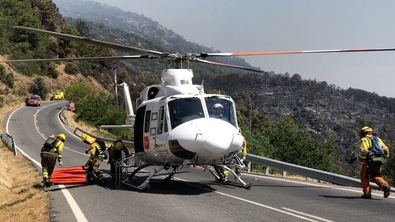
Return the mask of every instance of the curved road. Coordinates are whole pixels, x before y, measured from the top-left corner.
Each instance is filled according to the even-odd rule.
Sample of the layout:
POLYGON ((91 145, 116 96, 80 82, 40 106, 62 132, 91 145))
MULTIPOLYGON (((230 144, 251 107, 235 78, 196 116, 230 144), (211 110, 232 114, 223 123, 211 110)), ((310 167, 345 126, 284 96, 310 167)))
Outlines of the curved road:
MULTIPOLYGON (((213 178, 206 172, 198 168, 188 168, 176 175, 176 180, 163 184, 154 180, 149 190, 145 192, 139 192, 125 188, 115 189, 108 185, 99 186, 97 185, 66 187, 62 185, 52 187, 50 191, 51 203, 51 219, 58 221, 187 221, 214 221, 218 222, 243 221, 348 221, 392 221, 395 214, 395 203, 394 196, 384 200, 381 192, 373 195, 373 200, 360 199, 360 189, 311 183, 264 176, 256 176, 244 175, 245 179, 254 184, 251 190, 247 190, 229 185, 221 185, 213 182, 213 178)), ((14 139, 19 151, 40 168, 40 148, 47 136, 61 132, 66 132, 67 138, 63 155, 64 166, 84 165, 88 157, 84 152, 86 145, 82 143, 67 130, 63 126, 58 119, 58 115, 65 102, 48 102, 39 107, 20 107, 10 114, 6 121, 6 130, 14 139)), ((101 168, 108 169, 108 165, 104 161, 101 168)))

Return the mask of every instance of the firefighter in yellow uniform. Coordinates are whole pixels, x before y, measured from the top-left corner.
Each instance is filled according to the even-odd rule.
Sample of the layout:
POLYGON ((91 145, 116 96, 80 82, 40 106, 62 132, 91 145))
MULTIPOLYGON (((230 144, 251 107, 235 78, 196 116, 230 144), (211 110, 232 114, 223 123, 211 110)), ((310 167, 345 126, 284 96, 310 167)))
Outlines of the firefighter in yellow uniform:
POLYGON ((245 161, 248 153, 247 150, 247 142, 245 138, 244 137, 243 143, 240 154, 241 154, 241 156, 240 160, 238 164, 236 164, 235 172, 239 177, 241 174, 242 169, 245 169, 244 159, 245 161))
POLYGON ((248 151, 247 150, 247 142, 245 138, 244 139, 241 151, 242 159, 244 161, 246 159, 248 151))
POLYGON ((361 137, 360 144, 360 154, 361 166, 360 177, 363 190, 363 195, 360 197, 366 199, 371 199, 371 188, 369 184, 369 178, 373 179, 376 184, 381 188, 384 193, 384 197, 387 198, 390 194, 390 188, 387 182, 382 178, 381 173, 381 167, 383 162, 383 158, 389 158, 389 149, 384 143, 381 139, 373 135, 373 129, 367 126, 361 127, 360 136, 361 137), (374 150, 375 146, 377 147, 378 151, 374 150))
POLYGON ((102 161, 107 158, 106 154, 105 153, 105 147, 102 147, 96 140, 96 139, 84 133, 83 133, 81 137, 82 141, 90 146, 87 148, 86 153, 90 155, 88 160, 86 164, 85 165, 88 169, 88 181, 91 182, 96 179, 97 181, 101 181, 105 178, 99 168, 102 161), (93 172, 95 177, 97 178, 92 178, 91 172, 92 174, 93 172))
POLYGON ((62 133, 55 136, 48 137, 42 148, 40 153, 41 159, 42 173, 44 186, 49 187, 51 186, 50 179, 54 169, 56 163, 56 159, 58 160, 60 167, 62 164, 62 153, 66 137, 64 133, 62 133))
POLYGON ((128 156, 130 155, 130 151, 127 146, 123 143, 121 139, 119 139, 115 141, 108 150, 109 154, 109 159, 108 163, 110 164, 111 174, 112 180, 114 183, 115 177, 115 162, 120 159, 122 158, 122 152, 126 155, 124 156, 128 156))

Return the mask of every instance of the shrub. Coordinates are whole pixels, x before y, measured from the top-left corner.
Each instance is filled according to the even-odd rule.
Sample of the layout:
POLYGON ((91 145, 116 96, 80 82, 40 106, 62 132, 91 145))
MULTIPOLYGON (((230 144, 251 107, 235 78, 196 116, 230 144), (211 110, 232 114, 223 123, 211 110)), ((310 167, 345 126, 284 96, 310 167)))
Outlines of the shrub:
POLYGON ((14 78, 12 74, 10 73, 6 73, 4 66, 0 65, 0 81, 4 83, 7 87, 12 88, 13 88, 14 84, 14 78))
POLYGON ((47 75, 55 79, 57 79, 57 78, 59 75, 58 71, 55 69, 55 65, 51 63, 52 64, 50 64, 47 66, 45 66, 46 71, 46 75, 47 75))
POLYGON ((45 98, 47 94, 48 90, 44 82, 43 78, 39 77, 38 77, 34 79, 32 84, 30 85, 29 90, 30 93, 38 95, 42 97, 43 98, 45 98))
POLYGON ((66 64, 64 71, 68 74, 77 74, 79 72, 79 68, 76 64, 72 63, 67 63, 69 64, 66 64))

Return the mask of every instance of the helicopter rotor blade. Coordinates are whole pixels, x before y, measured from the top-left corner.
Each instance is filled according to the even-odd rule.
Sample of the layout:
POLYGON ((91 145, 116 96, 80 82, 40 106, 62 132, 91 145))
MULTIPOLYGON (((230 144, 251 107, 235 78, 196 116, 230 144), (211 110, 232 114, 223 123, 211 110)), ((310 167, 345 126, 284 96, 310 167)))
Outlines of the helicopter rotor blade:
POLYGON ((257 69, 250 68, 241 66, 228 64, 217 62, 210 61, 201 59, 197 59, 197 58, 192 61, 194 61, 202 63, 214 65, 228 67, 244 70, 249 71, 258 72, 263 73, 264 71, 257 69))
POLYGON ((93 57, 69 58, 58 58, 38 59, 25 59, 5 60, 0 60, 0 63, 9 63, 28 62, 38 62, 67 61, 80 61, 99 60, 103 61, 106 60, 119 60, 138 59, 146 58, 153 59, 157 59, 161 57, 159 57, 147 55, 129 55, 125 56, 109 56, 93 57))
POLYGON ((35 28, 19 26, 14 26, 15 29, 47 34, 57 38, 68 40, 73 40, 91 44, 99 45, 105 47, 122 50, 130 51, 148 54, 151 55, 162 56, 166 56, 167 54, 162 52, 151 50, 144 49, 135 47, 118 44, 94 39, 68 34, 64 34, 62 33, 49 31, 35 28))
POLYGON ((241 56, 249 56, 270 55, 285 55, 298 54, 329 53, 345 53, 366 52, 370 52, 391 51, 395 51, 395 48, 362 48, 360 49, 340 49, 318 50, 302 50, 298 51, 294 50, 288 51, 266 51, 244 52, 238 52, 216 53, 202 53, 201 52, 200 57, 204 58, 209 57, 217 57, 236 56, 234 57, 241 56))

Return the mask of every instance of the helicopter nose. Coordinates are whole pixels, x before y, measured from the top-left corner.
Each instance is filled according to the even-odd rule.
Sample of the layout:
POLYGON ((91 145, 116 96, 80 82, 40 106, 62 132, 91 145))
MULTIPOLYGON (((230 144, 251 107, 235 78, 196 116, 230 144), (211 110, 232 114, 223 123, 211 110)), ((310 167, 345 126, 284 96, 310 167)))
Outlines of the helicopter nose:
POLYGON ((185 149, 192 152, 196 153, 200 156, 210 155, 213 157, 222 157, 231 152, 238 151, 241 147, 243 142, 243 138, 237 128, 229 123, 222 120, 211 118, 203 118, 190 121, 176 127, 173 131, 174 135, 177 139, 180 145, 185 149))

